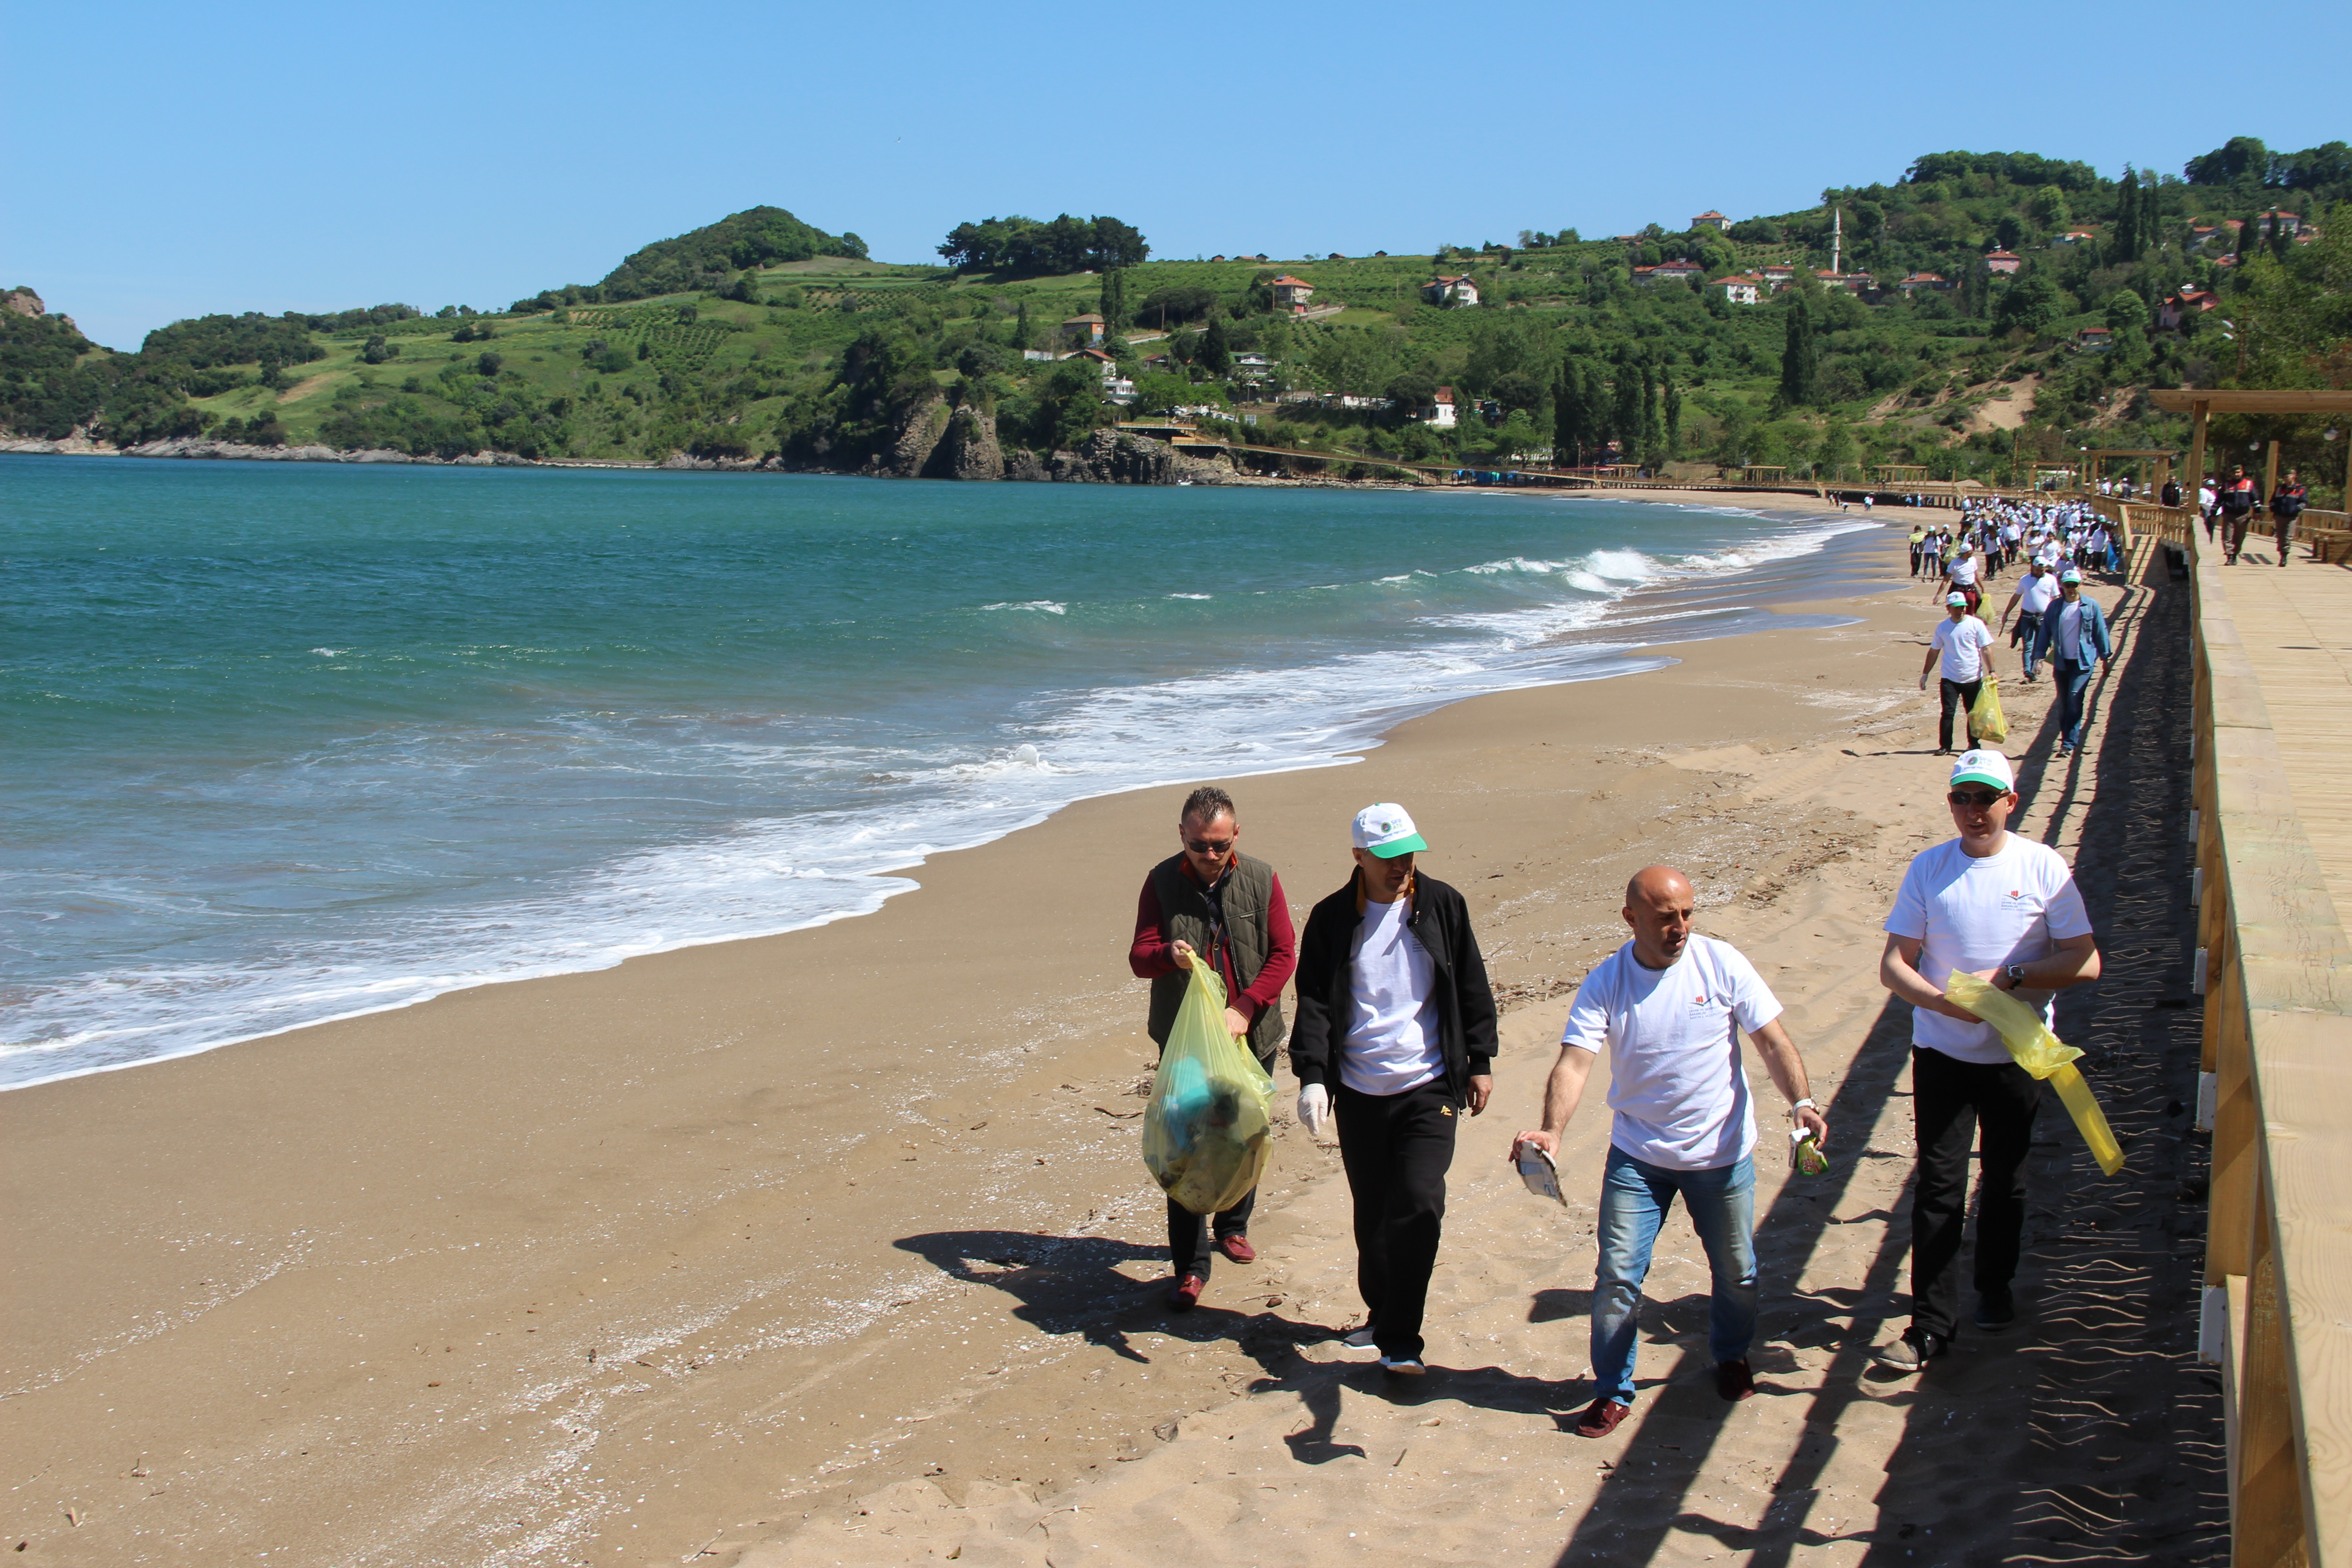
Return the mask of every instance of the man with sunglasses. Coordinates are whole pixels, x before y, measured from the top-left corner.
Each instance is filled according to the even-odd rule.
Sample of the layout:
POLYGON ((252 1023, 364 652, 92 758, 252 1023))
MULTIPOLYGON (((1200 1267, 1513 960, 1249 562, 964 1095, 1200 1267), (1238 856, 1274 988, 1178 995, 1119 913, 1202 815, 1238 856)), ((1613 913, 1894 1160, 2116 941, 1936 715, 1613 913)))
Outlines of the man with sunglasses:
MULTIPOLYGON (((1179 815, 1180 852, 1154 867, 1142 887, 1130 952, 1131 973, 1152 983, 1147 1032, 1163 1050, 1190 983, 1185 972, 1194 962, 1207 962, 1223 981, 1228 1002, 1224 1023, 1270 1072, 1285 1034, 1278 996, 1297 968, 1297 944, 1282 884, 1269 865, 1239 852, 1237 812, 1230 794, 1213 785, 1193 790, 1179 815)), ((1246 1234, 1255 1198, 1255 1189, 1214 1218, 1213 1248, 1210 1216, 1194 1214, 1171 1199, 1167 1203, 1172 1282, 1166 1300, 1172 1310, 1188 1311, 1197 1303, 1207 1282, 1213 1249, 1237 1263, 1253 1262, 1257 1255, 1246 1234)))
POLYGON ((2014 1062, 1998 1032, 1946 996, 1944 985, 1955 972, 1971 973, 2050 1016, 2053 992, 2098 979, 2102 962, 2081 895, 2063 858, 2046 846, 2006 831, 2017 801, 2011 762, 1996 750, 1973 750, 1956 759, 1947 797, 1958 837, 1918 854, 1907 870, 1886 923, 1881 983, 1913 1007, 1913 1100, 1917 1153, 1912 1207, 1912 1322, 1900 1338, 1874 1353, 1879 1365, 1914 1373, 1945 1352, 1957 1330, 1958 1260, 1966 1218, 1970 1149, 1980 1142, 1974 1281, 1979 1299, 1973 1321, 1983 1332, 2001 1332, 2015 1322, 2012 1280, 2021 1251, 2025 1164, 2042 1085, 2014 1062))
POLYGON ((1316 1135, 1333 1113, 1352 1204, 1359 1289, 1370 1318, 1346 1342, 1378 1348, 1382 1371, 1399 1377, 1423 1373, 1422 1326, 1441 1237, 1446 1187, 1462 1112, 1482 1115, 1492 1095, 1497 1010, 1464 899, 1454 888, 1416 871, 1416 855, 1428 847, 1402 805, 1381 802, 1359 812, 1350 827, 1355 868, 1349 882, 1313 906, 1300 943, 1297 1021, 1289 1046, 1292 1067, 1299 1079, 1298 1119, 1316 1135))

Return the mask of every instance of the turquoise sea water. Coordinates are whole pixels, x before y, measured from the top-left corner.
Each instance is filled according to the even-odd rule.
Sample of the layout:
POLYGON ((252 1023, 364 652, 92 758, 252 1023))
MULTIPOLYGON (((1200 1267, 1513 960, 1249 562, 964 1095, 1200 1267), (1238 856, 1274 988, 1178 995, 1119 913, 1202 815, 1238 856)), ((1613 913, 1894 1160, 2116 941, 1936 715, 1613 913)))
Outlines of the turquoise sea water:
POLYGON ((1320 764, 1407 714, 1473 693, 1651 668, 1644 643, 1748 628, 1762 583, 1811 572, 1839 521, 1513 494, 916 483, 796 477, 0 458, 0 714, 10 820, 0 867, 0 1088, 134 1063, 502 979, 598 967, 657 949, 782 931, 870 910, 908 882, 877 873, 1013 830, 1074 799, 1156 783, 1320 764))

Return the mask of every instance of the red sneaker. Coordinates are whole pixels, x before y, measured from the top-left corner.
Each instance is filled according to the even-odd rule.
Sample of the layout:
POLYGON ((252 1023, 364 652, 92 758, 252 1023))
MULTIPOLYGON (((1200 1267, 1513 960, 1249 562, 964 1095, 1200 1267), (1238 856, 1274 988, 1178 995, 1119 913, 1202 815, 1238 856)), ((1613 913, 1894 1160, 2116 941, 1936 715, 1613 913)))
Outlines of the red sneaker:
POLYGON ((1199 1274, 1188 1274, 1176 1281, 1166 1299, 1166 1304, 1172 1311, 1188 1312, 1196 1306, 1205 1287, 1205 1279, 1199 1274))
POLYGON ((1613 1432, 1630 1412, 1630 1404, 1604 1397, 1597 1399, 1578 1422, 1574 1429, 1578 1436, 1591 1438, 1604 1437, 1613 1432))
POLYGON ((1221 1251, 1235 1263, 1247 1264, 1256 1261, 1257 1253, 1244 1234, 1236 1233, 1217 1239, 1216 1245, 1221 1251))
POLYGON ((1726 1401, 1739 1402, 1751 1397, 1756 1389, 1749 1363, 1744 1359, 1718 1363, 1716 1367, 1716 1383, 1719 1394, 1726 1401))

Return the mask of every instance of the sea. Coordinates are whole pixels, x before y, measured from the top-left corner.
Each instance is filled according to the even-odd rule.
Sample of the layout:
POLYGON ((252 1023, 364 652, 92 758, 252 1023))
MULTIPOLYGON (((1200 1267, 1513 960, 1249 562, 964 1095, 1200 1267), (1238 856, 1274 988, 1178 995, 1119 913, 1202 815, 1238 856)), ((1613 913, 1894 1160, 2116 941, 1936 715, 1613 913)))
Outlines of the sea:
POLYGON ((1774 616, 1770 602, 1834 594, 1838 535, 1867 526, 1858 516, 1787 516, 1738 505, 1683 508, 1532 491, 967 484, 793 476, 0 456, 0 1089, 134 1066, 499 981, 603 968, 638 954, 807 927, 877 910, 929 856, 1002 837, 1080 799, 1150 785, 1344 763, 1401 719, 1480 692, 1624 675, 1667 662, 1666 643, 1839 618, 1774 616))

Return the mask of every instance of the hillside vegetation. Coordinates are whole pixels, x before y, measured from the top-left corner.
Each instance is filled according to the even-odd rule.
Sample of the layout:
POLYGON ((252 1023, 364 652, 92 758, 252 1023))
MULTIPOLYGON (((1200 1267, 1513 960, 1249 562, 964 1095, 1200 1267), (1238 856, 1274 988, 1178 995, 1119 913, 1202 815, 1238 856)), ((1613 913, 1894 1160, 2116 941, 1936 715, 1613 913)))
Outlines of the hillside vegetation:
MULTIPOLYGON (((1874 462, 1920 463, 1938 477, 2002 478, 2079 447, 2179 445, 2184 433, 2138 395, 2169 384, 2352 384, 2352 152, 2340 143, 2285 155, 2241 137, 2174 175, 2104 178, 2085 165, 2022 153, 1932 153, 1894 181, 1828 191, 1820 207, 1714 227, 1587 240, 1570 230, 1408 256, 1146 260, 1104 271, 1028 272, 1063 254, 1100 260, 1148 253, 1141 236, 1116 219, 990 219, 961 225, 942 247, 957 268, 875 263, 852 235, 827 236, 777 208, 757 208, 631 255, 599 284, 551 290, 496 313, 385 307, 327 317, 208 317, 160 330, 132 356, 96 350, 53 317, 0 319, 0 419, 20 434, 56 437, 80 428, 126 444, 183 434, 407 451, 658 460, 675 453, 853 471, 913 472, 943 430, 988 453, 1066 451, 1111 421, 1179 409, 1262 445, 1482 467, 1616 458, 1680 469, 1754 463, 1853 478, 1874 462), (1115 378, 1133 384, 1131 406, 1106 401, 1104 367, 1090 358, 1024 358, 1078 346, 1064 321, 1102 315, 1115 378), (1705 279, 1792 266, 1796 283, 1754 305, 1729 302, 1705 279), (1438 273, 1469 275, 1484 294, 1476 307, 1431 304, 1422 287, 1438 273), (1845 270, 1875 279, 1867 297, 1822 284, 1837 223, 1845 270), (2219 297, 2165 331, 2160 307, 2186 289, 2219 297), (1277 274, 1314 287, 1304 319, 1274 298, 1277 274), (1700 276, 1643 285, 1636 269, 1685 258, 1700 276), (1464 412, 1452 429, 1428 422, 1442 386, 1464 412), (2018 258, 2014 276, 1989 273, 1982 258, 1997 248, 2018 258), (1953 286, 1893 287, 1925 272, 1953 286), (2291 211, 2305 233, 2262 216, 2291 211)), ((2282 420, 2230 434, 2280 438, 2332 488, 2323 422, 2282 420)))

